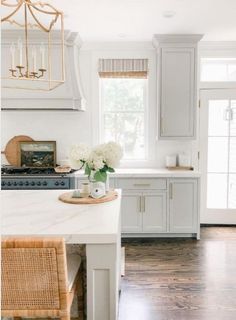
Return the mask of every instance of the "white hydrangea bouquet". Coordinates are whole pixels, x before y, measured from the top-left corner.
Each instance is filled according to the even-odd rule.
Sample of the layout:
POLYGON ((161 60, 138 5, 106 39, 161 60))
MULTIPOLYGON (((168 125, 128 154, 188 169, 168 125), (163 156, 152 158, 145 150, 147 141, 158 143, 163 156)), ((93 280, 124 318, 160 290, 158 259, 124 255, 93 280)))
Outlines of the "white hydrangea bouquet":
POLYGON ((90 181, 95 181, 106 182, 107 178, 107 172, 115 172, 114 168, 118 166, 121 159, 123 155, 122 147, 117 143, 113 142, 108 142, 95 147, 96 148, 90 149, 87 145, 83 144, 74 145, 71 149, 70 154, 70 158, 71 166, 75 169, 80 169, 85 168, 85 173, 88 177, 90 181))

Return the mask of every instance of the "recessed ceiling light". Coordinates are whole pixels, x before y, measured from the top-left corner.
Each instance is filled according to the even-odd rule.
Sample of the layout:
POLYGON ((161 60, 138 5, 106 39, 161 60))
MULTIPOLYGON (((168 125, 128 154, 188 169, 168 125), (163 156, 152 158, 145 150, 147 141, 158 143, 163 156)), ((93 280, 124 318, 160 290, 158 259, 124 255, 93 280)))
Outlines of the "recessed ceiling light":
POLYGON ((162 13, 163 17, 168 18, 173 18, 171 17, 175 16, 176 12, 171 10, 165 10, 167 11, 163 11, 163 15, 162 13))

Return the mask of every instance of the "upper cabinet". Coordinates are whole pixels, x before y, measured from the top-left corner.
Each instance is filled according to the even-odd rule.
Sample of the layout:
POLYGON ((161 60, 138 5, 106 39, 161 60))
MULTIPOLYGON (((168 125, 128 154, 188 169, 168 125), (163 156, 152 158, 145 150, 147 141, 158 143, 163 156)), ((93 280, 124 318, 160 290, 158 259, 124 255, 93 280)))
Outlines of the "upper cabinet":
POLYGON ((157 65, 158 81, 159 130, 159 139, 195 139, 196 131, 196 118, 197 96, 197 46, 199 41, 202 37, 202 35, 155 35, 153 43, 157 49, 158 61, 157 65))
MULTIPOLYGON (((2 90, 2 104, 1 106, 3 110, 81 110, 85 110, 85 101, 81 84, 79 65, 79 51, 81 46, 81 42, 77 32, 64 31, 64 48, 65 70, 65 82, 54 89, 50 91, 18 89, 7 88, 3 87, 2 90)), ((2 30, 2 41, 1 45, 2 53, 2 63, 1 74, 2 78, 8 76, 9 71, 9 67, 11 64, 9 49, 12 43, 16 43, 19 36, 19 30, 2 30)), ((51 51, 53 61, 59 68, 52 71, 55 73, 59 72, 61 65, 58 61, 61 48, 58 41, 60 34, 57 30, 53 32, 53 39, 51 51)), ((33 36, 33 42, 37 51, 44 40, 39 37, 36 30, 33 36)), ((2 86, 4 86, 4 81, 2 81, 2 86)))

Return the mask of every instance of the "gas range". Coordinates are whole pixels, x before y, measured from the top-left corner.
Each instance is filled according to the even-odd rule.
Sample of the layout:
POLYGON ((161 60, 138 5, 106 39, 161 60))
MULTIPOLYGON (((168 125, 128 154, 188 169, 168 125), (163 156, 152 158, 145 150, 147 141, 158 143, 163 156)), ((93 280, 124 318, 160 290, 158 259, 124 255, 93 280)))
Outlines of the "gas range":
POLYGON ((3 166, 1 169, 1 186, 2 190, 16 190, 47 189, 75 189, 75 176, 74 174, 75 170, 73 170, 69 173, 56 173, 54 168, 35 168, 21 167, 3 166))

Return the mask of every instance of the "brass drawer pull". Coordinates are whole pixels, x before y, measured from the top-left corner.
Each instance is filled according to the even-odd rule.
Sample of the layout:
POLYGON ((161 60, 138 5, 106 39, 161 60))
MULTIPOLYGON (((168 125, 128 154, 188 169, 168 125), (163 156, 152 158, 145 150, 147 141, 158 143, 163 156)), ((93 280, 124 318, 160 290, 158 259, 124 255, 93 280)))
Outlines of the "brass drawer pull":
POLYGON ((137 187, 139 186, 139 187, 143 186, 142 187, 146 186, 146 187, 150 186, 150 184, 138 183, 134 183, 136 184, 132 184, 137 187))

